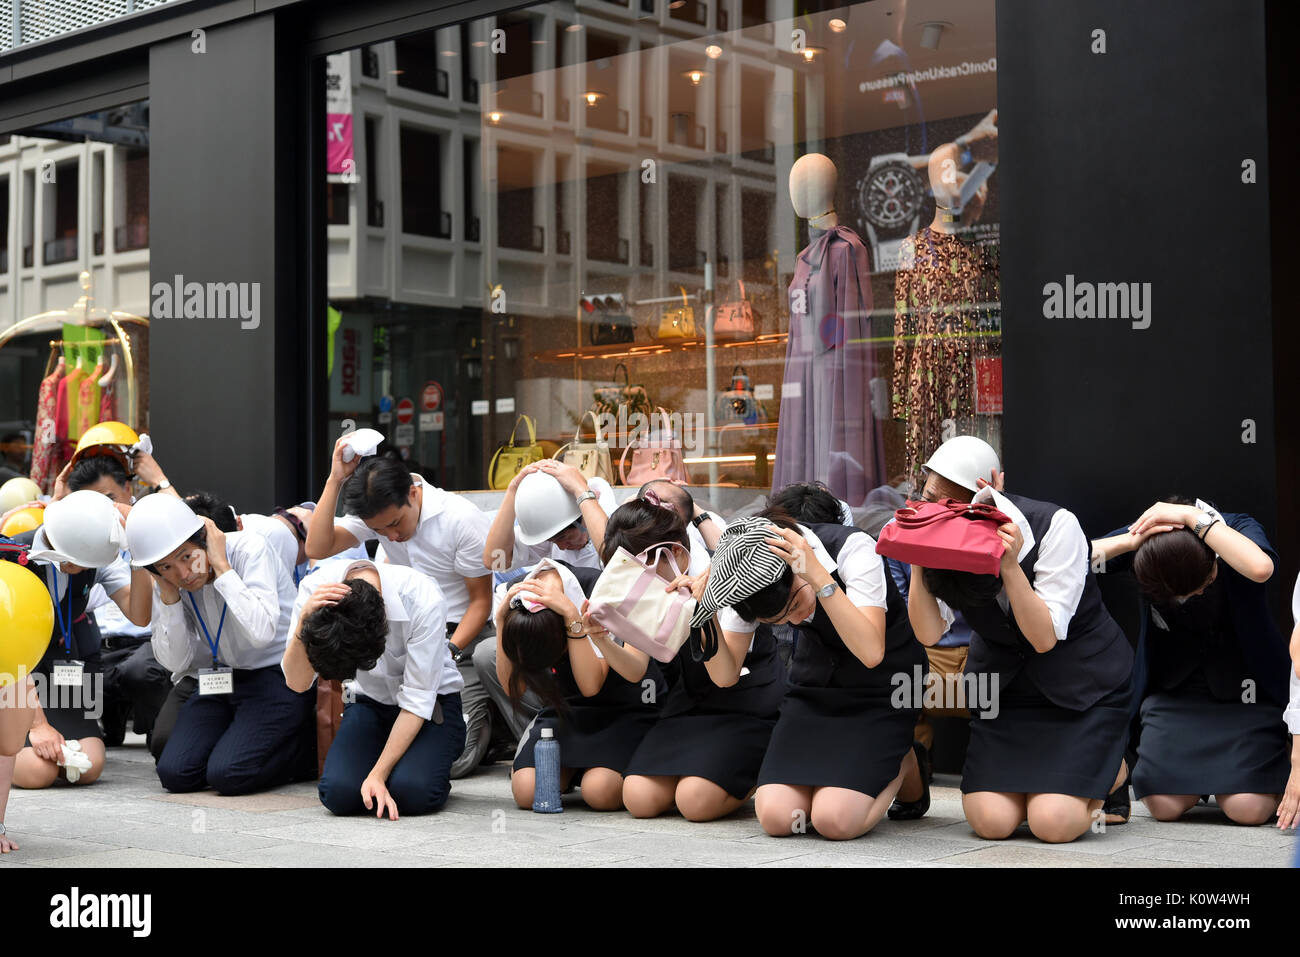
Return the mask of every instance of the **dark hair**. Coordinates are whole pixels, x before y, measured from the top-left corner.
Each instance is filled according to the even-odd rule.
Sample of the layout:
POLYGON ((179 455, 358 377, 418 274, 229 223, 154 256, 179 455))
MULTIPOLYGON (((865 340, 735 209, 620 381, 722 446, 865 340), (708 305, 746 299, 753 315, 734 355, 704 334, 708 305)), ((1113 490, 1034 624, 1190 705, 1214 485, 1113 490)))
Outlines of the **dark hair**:
MULTIPOLYGON (((650 480, 642 485, 639 489, 636 496, 637 499, 644 499, 646 492, 654 486, 668 486, 685 499, 684 506, 687 511, 693 511, 694 500, 688 489, 668 479, 659 478, 650 480)), ((656 495, 661 499, 666 498, 656 490, 656 495)))
MULTIPOLYGON (((207 543, 207 534, 206 527, 200 527, 196 532, 187 538, 183 544, 188 543, 193 544, 206 551, 207 543)), ((155 563, 144 566, 146 570, 156 575, 160 575, 155 563)), ((155 494, 164 494, 162 493, 152 493, 155 494)))
POLYGON ((351 593, 331 606, 323 606, 302 619, 299 635, 309 661, 319 676, 326 680, 345 680, 353 678, 357 672, 374 668, 385 647, 388 625, 384 602, 379 590, 362 579, 355 578, 344 581, 351 593))
POLYGON ((655 505, 640 499, 630 499, 614 511, 608 518, 604 535, 601 559, 606 565, 620 546, 633 554, 637 554, 653 545, 663 542, 674 542, 689 550, 690 543, 685 524, 677 511, 655 505))
POLYGON ((394 458, 380 456, 365 459, 346 482, 343 489, 343 503, 345 512, 366 519, 373 517, 391 506, 401 507, 407 504, 413 482, 408 464, 394 458))
MULTIPOLYGON (((783 611, 789 602, 794 584, 793 570, 787 565, 777 582, 764 587, 750 596, 734 604, 731 608, 744 620, 751 623, 761 619, 774 617, 783 611)), ((770 504, 756 515, 781 528, 796 529, 797 520, 778 505, 770 504)))
POLYGON ((984 606, 995 601, 1003 585, 999 575, 985 575, 945 569, 922 568, 922 576, 925 587, 934 596, 955 610, 984 606))
POLYGON ((1173 599, 1189 595, 1207 584, 1215 566, 1216 554, 1189 529, 1181 528, 1172 531, 1151 535, 1136 550, 1133 561, 1133 572, 1141 588, 1154 603, 1171 604, 1173 599))
POLYGON ((552 668, 566 652, 567 641, 566 630, 561 616, 547 607, 532 613, 523 607, 510 607, 503 618, 500 636, 501 650, 511 664, 511 675, 505 691, 513 703, 518 704, 527 690, 532 690, 544 703, 562 711, 567 710, 567 703, 552 668))
POLYGON ((108 454, 97 454, 81 458, 71 469, 67 482, 70 491, 78 491, 88 487, 104 477, 108 477, 116 483, 125 486, 129 477, 126 469, 116 458, 108 454))
POLYGON ((238 531, 238 526, 234 510, 230 504, 210 493, 204 492, 195 492, 184 497, 184 501, 198 516, 211 519, 216 527, 224 533, 232 533, 238 531))
POLYGON ((843 523, 843 512, 839 499, 822 482, 805 482, 787 485, 769 497, 768 507, 780 509, 803 524, 821 523, 838 525, 843 523))

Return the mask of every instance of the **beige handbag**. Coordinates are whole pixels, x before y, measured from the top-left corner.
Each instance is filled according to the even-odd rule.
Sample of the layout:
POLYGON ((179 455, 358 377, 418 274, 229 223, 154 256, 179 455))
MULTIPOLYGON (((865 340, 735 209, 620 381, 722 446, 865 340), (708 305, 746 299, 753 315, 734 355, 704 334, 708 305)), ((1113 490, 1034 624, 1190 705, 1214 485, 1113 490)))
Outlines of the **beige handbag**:
POLYGON ((578 428, 572 441, 561 447, 553 457, 559 461, 576 468, 588 479, 599 477, 613 485, 613 471, 609 445, 602 435, 598 417, 589 409, 578 422, 578 428), (595 442, 582 442, 582 425, 589 416, 593 422, 595 433, 595 442))

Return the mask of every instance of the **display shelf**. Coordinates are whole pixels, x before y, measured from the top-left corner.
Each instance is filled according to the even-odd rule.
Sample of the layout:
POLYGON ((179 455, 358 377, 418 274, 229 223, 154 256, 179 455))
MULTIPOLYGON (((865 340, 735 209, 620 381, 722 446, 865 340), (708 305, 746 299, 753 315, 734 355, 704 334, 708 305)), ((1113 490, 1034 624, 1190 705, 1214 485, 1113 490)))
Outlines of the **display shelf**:
MULTIPOLYGON (((531 353, 531 358, 536 361, 551 362, 578 359, 603 359, 658 355, 674 352, 689 352, 707 347, 705 336, 692 338, 657 340, 650 342, 619 343, 599 346, 572 346, 531 353)), ((788 338, 788 332, 762 334, 751 339, 737 340, 733 339, 713 340, 715 349, 784 344, 788 338)))

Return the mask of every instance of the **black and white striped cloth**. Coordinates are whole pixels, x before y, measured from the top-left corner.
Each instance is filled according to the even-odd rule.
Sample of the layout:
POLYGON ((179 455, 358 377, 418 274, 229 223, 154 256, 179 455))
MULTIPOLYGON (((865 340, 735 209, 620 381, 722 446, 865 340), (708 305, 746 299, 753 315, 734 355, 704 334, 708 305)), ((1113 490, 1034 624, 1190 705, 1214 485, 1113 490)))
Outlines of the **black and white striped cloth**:
POLYGON ((737 520, 728 525, 721 536, 712 558, 708 584, 691 620, 692 627, 701 627, 721 609, 750 597, 762 589, 777 582, 789 566, 780 556, 772 552, 766 540, 777 536, 767 518, 750 517, 737 520))

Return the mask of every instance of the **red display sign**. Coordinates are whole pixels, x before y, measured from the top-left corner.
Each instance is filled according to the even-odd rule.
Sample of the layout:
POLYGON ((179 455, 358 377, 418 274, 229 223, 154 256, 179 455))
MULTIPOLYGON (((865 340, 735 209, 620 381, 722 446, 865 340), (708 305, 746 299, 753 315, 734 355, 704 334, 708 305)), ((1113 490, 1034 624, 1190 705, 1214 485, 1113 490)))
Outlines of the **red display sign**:
POLYGON ((430 380, 426 384, 422 392, 421 401, 423 410, 427 412, 434 412, 439 410, 441 406, 443 398, 443 392, 441 386, 435 381, 430 380))
POLYGON ((975 365, 976 383, 975 410, 976 414, 1001 414, 1003 410, 1002 365, 1002 357, 977 358, 975 365))
POLYGON ((414 415, 414 402, 409 398, 403 398, 397 403, 396 410, 396 418, 399 424, 406 424, 412 422, 414 415))

